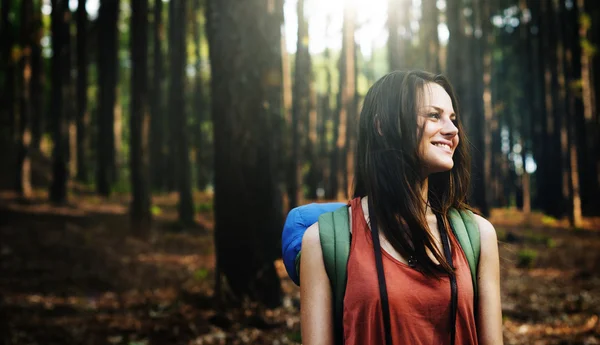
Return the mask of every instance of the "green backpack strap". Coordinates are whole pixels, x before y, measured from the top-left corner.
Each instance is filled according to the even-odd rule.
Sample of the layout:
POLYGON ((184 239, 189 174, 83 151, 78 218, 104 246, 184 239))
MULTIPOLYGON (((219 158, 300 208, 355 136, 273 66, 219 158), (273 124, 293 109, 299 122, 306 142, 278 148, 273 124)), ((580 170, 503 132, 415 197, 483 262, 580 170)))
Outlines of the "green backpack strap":
POLYGON ((322 214, 318 219, 320 240, 323 254, 324 265, 332 287, 332 294, 334 305, 334 334, 337 344, 343 344, 343 303, 347 280, 347 265, 350 249, 350 235, 348 206, 343 206, 335 211, 322 214))
POLYGON ((476 302, 478 298, 477 283, 477 271, 480 253, 480 235, 478 226, 475 222, 473 213, 468 210, 463 210, 459 211, 455 209, 450 209, 449 214, 449 219, 453 231, 468 261, 471 273, 473 285, 474 297, 476 302))

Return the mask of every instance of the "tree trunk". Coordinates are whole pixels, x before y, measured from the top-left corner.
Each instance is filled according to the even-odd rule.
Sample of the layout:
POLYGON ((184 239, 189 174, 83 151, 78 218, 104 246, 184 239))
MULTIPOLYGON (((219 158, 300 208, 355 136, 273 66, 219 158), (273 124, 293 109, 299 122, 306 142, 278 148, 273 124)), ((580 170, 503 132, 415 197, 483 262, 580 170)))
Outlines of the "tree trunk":
POLYGON ((89 143, 88 136, 86 135, 89 122, 89 116, 87 108, 87 98, 88 74, 87 70, 88 66, 87 45, 87 12, 85 8, 86 0, 79 0, 76 14, 77 36, 76 46, 77 52, 77 113, 76 117, 77 137, 77 170, 76 180, 84 183, 88 181, 87 154, 89 148, 89 143))
MULTIPOLYGON (((466 65, 464 52, 467 50, 466 39, 464 33, 461 0, 447 0, 446 20, 450 36, 447 46, 446 74, 453 86, 460 104, 465 101, 463 89, 465 84, 463 77, 468 71, 468 66, 466 65)), ((463 112, 464 107, 460 107, 459 111, 463 112)), ((469 116, 463 116, 467 119, 469 116)))
POLYGON ((32 196, 31 173, 31 161, 30 157, 31 145, 31 121, 31 70, 32 66, 31 57, 31 48, 33 44, 33 0, 25 0, 21 5, 20 38, 20 42, 22 53, 19 66, 20 75, 20 101, 18 161, 17 186, 21 196, 28 198, 32 196))
MULTIPOLYGON (((578 0, 577 5, 580 15, 579 27, 578 28, 580 49, 581 51, 580 59, 581 71, 581 96, 583 104, 583 116, 577 116, 576 129, 574 137, 578 139, 579 148, 585 156, 580 162, 581 181, 582 203, 583 212, 591 216, 595 213, 599 212, 596 207, 600 202, 600 193, 599 168, 596 164, 596 160, 600 161, 598 158, 594 159, 600 155, 595 139, 600 134, 598 130, 600 125, 597 121, 597 110, 595 88, 593 73, 594 69, 598 69, 599 66, 593 64, 594 56, 593 50, 590 49, 592 36, 590 30, 594 25, 598 26, 588 12, 592 8, 586 9, 586 1, 582 0, 578 0)), ((596 6, 596 12, 600 16, 600 7, 597 2, 587 1, 589 7, 596 6)), ((596 82, 600 82, 599 78, 596 82)))
POLYGON ((357 53, 355 40, 356 18, 356 12, 354 8, 348 7, 345 12, 344 19, 342 54, 345 55, 343 67, 344 71, 340 73, 340 80, 344 81, 340 83, 341 99, 341 125, 345 130, 345 159, 343 159, 346 165, 341 172, 344 179, 344 183, 340 189, 344 194, 337 196, 343 200, 351 198, 354 178, 354 163, 357 141, 357 127, 358 123, 357 112, 356 85, 356 53, 357 53))
POLYGON ((407 59, 408 55, 406 51, 407 45, 408 30, 409 30, 407 23, 409 18, 410 0, 388 0, 388 17, 387 21, 388 33, 387 51, 388 55, 388 63, 390 71, 399 70, 408 66, 407 59))
POLYGON ((530 189, 532 193, 532 208, 539 209, 543 209, 545 192, 541 187, 545 185, 546 175, 540 172, 540 167, 543 167, 545 154, 547 149, 544 135, 544 131, 546 124, 546 112, 544 98, 544 62, 545 54, 542 50, 541 42, 540 19, 540 2, 536 0, 527 0, 527 7, 530 11, 531 15, 531 27, 539 28, 536 32, 529 31, 528 36, 529 41, 526 45, 529 49, 528 53, 531 57, 530 62, 532 66, 530 70, 532 81, 531 87, 532 91, 531 107, 531 126, 530 130, 532 143, 531 148, 532 154, 537 166, 533 176, 533 182, 534 188, 530 189))
POLYGON ((492 9, 490 2, 483 0, 480 4, 481 14, 482 36, 483 40, 481 44, 483 55, 483 64, 482 68, 483 80, 483 106, 484 126, 482 135, 483 137, 483 173, 482 177, 485 182, 485 204, 489 209, 492 205, 493 186, 492 173, 493 150, 492 149, 492 133, 497 130, 497 121, 494 117, 494 113, 492 101, 492 87, 491 83, 492 77, 492 51, 496 40, 490 20, 492 9))
POLYGON ((115 139, 115 129, 114 131, 118 65, 117 52, 117 26, 119 10, 119 0, 101 0, 98 17, 98 58, 97 62, 98 70, 98 122, 97 175, 97 185, 98 193, 104 196, 109 196, 116 174, 115 139))
POLYGON ((210 0, 208 4, 208 31, 212 76, 212 115, 214 127, 215 153, 215 242, 218 271, 223 273, 236 296, 246 296, 272 307, 280 304, 282 295, 280 284, 273 262, 280 254, 277 243, 280 235, 282 217, 275 172, 276 159, 272 154, 274 148, 270 140, 274 134, 281 106, 281 88, 280 29, 282 22, 282 1, 245 0, 210 0))
POLYGON ((153 15, 153 25, 152 29, 153 37, 153 65, 151 111, 150 134, 150 153, 151 187, 157 190, 164 190, 166 186, 165 180, 168 175, 165 162, 166 158, 165 137, 165 132, 166 124, 163 103, 163 86, 164 75, 163 71, 164 67, 163 54, 164 27, 163 20, 163 0, 154 0, 153 15))
POLYGON ((170 123, 171 135, 174 144, 171 148, 175 151, 173 155, 177 159, 176 174, 177 189, 179 196, 179 203, 178 208, 180 221, 188 226, 194 223, 194 209, 191 190, 191 179, 186 111, 185 102, 185 84, 184 80, 187 57, 186 48, 186 0, 169 2, 171 16, 169 23, 169 28, 171 35, 169 50, 170 79, 169 96, 170 123))
POLYGON ((10 16, 11 10, 13 9, 11 1, 3 0, 1 6, 1 18, 2 30, 0 35, 2 60, 4 69, 3 73, 4 81, 0 95, 0 103, 2 114, 2 126, 0 126, 2 133, 2 141, 8 146, 10 154, 9 159, 10 182, 6 186, 13 190, 18 189, 20 171, 20 167, 18 163, 18 154, 14 153, 19 150, 20 144, 17 140, 16 116, 16 96, 15 91, 17 88, 16 80, 17 76, 17 64, 12 54, 14 45, 17 43, 15 18, 10 16))
POLYGON ((150 209, 148 147, 149 121, 147 92, 148 54, 148 0, 136 0, 131 3, 131 38, 130 42, 132 63, 131 78, 131 88, 130 145, 130 157, 132 196, 131 212, 133 233, 139 236, 147 235, 151 218, 150 209))
POLYGON ((68 34, 68 17, 66 13, 68 10, 68 4, 66 0, 52 0, 51 26, 52 34, 52 48, 53 52, 51 63, 51 71, 52 93, 51 98, 53 150, 52 157, 52 182, 50 188, 50 200, 55 203, 64 203, 67 199, 67 180, 68 176, 67 165, 67 145, 68 141, 67 132, 67 124, 64 106, 64 85, 65 63, 69 52, 65 43, 65 38, 68 34))
POLYGON ((576 136, 577 130, 583 122, 584 114, 583 104, 580 98, 575 96, 573 86, 576 82, 581 81, 581 57, 579 29, 579 13, 577 7, 572 7, 568 9, 561 6, 560 15, 561 22, 563 26, 564 58, 565 89, 566 93, 567 112, 563 116, 567 134, 568 155, 568 161, 569 175, 568 179, 569 187, 569 203, 567 208, 569 213, 569 218, 571 226, 578 227, 582 227, 582 214, 579 161, 585 157, 584 150, 580 149, 581 145, 585 145, 585 140, 579 140, 585 138, 585 133, 580 130, 580 136, 576 136))
POLYGON ((44 113, 45 109, 44 102, 44 77, 45 73, 44 62, 42 55, 42 51, 41 40, 44 34, 44 29, 42 21, 41 3, 37 2, 34 6, 33 21, 32 25, 33 35, 31 49, 31 83, 30 87, 31 107, 31 148, 36 150, 40 149, 41 138, 44 131, 44 113))
POLYGON ((586 118, 586 128, 590 129, 588 136, 589 147, 592 148, 591 153, 592 160, 589 164, 594 166, 590 176, 595 179, 594 184, 596 184, 599 191, 595 195, 594 199, 590 201, 590 206, 593 214, 600 215, 600 210, 596 205, 600 204, 600 124, 598 112, 598 100, 600 100, 600 54, 597 53, 593 54, 593 50, 590 51, 591 48, 600 46, 600 2, 587 0, 585 3, 586 12, 590 14, 591 23, 590 34, 590 42, 593 46, 588 45, 586 51, 590 56, 590 62, 591 66, 590 79, 594 80, 590 84, 590 91, 594 99, 595 111, 592 111, 590 120, 586 118))
POLYGON ((201 46, 202 34, 200 28, 199 21, 202 14, 201 4, 201 0, 194 0, 192 13, 195 15, 190 16, 192 29, 192 38, 194 43, 195 67, 196 74, 194 82, 193 103, 193 111, 196 123, 196 129, 194 138, 196 159, 196 185, 199 190, 204 190, 210 182, 209 172, 211 169, 211 165, 209 161, 209 143, 203 130, 205 119, 205 113, 206 109, 205 102, 205 96, 202 73, 202 65, 201 46))
POLYGON ((305 151, 303 155, 301 142, 307 142, 308 132, 308 128, 306 124, 309 116, 310 100, 311 64, 309 51, 308 22, 304 15, 304 0, 298 0, 297 6, 298 22, 298 31, 294 81, 293 86, 292 125, 292 151, 290 163, 288 194, 290 209, 296 207, 303 198, 303 185, 302 166, 307 157, 305 151))
POLYGON ((544 191, 545 197, 544 211, 548 214, 557 217, 563 216, 565 200, 561 187, 556 186, 562 186, 562 178, 561 174, 562 168, 560 132, 560 124, 557 120, 557 116, 560 112, 558 101, 558 81, 556 68, 558 67, 556 38, 557 38, 556 27, 552 20, 554 16, 554 9, 549 2, 541 2, 541 17, 542 46, 542 50, 545 55, 545 69, 544 73, 545 77, 545 107, 547 111, 545 134, 545 141, 547 149, 542 162, 540 172, 545 175, 544 184, 540 189, 544 191), (558 158, 555 154, 559 154, 558 158))
POLYGON ((436 0, 422 0, 422 12, 423 12, 421 24, 422 30, 420 30, 421 34, 420 42, 423 46, 424 60, 424 68, 428 71, 434 73, 441 73, 440 62, 440 47, 438 35, 439 13, 436 0))

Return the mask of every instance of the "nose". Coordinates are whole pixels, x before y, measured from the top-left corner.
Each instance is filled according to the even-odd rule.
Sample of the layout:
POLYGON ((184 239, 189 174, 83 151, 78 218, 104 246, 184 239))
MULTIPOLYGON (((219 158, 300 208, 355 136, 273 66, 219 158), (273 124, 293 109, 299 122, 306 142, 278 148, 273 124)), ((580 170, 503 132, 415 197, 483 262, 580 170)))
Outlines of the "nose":
POLYGON ((458 129, 454 122, 451 119, 447 118, 444 120, 444 124, 442 130, 442 134, 446 136, 455 137, 458 133, 458 129))

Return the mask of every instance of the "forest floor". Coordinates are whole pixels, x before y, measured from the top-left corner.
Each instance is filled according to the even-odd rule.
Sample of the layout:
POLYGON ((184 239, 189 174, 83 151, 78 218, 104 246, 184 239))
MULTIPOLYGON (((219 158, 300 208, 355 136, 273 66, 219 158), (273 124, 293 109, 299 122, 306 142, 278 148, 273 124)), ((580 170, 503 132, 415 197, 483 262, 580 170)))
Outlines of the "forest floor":
MULTIPOLYGON (((184 230, 176 223, 175 196, 169 195, 155 198, 153 229, 148 239, 140 240, 128 235, 127 197, 114 196, 109 199, 71 192, 69 205, 53 206, 47 203, 43 194, 25 203, 9 193, 0 193, 0 300, 0 338, 6 344, 124 344, 131 345, 172 344, 299 344, 299 290, 288 278, 281 261, 276 262, 285 295, 283 307, 271 310, 244 308, 220 314, 213 303, 214 256, 212 239, 211 198, 205 194, 195 194, 198 227, 184 230)), ((500 242, 503 319, 505 344, 600 344, 600 220, 590 218, 583 229, 570 229, 562 222, 540 215, 525 217, 516 210, 495 210, 490 218, 496 227, 500 242)))

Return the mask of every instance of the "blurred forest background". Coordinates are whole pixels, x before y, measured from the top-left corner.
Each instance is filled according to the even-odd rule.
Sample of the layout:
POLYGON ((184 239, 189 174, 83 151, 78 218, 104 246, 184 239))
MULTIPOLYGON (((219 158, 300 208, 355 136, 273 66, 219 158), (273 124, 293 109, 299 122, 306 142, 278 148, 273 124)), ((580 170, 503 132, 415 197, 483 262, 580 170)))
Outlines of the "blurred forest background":
POLYGON ((0 17, 0 237, 0 341, 7 344, 300 344, 299 290, 288 278, 280 259, 282 226, 287 210, 312 201, 347 200, 351 186, 358 114, 368 87, 386 72, 399 69, 422 69, 448 75, 456 90, 473 157, 472 204, 496 225, 501 251, 503 317, 505 344, 600 344, 600 102, 600 1, 590 0, 177 0, 1 0, 0 17))

